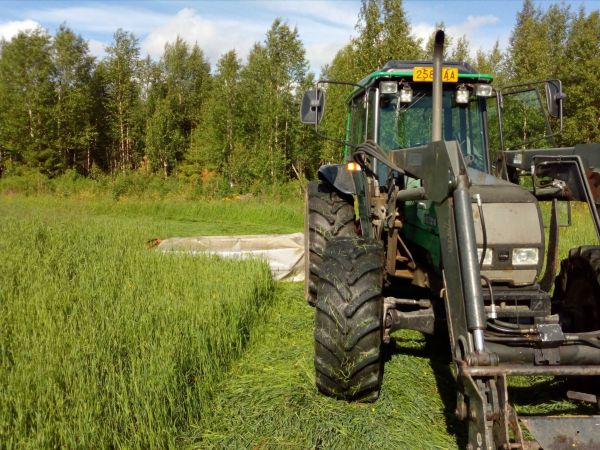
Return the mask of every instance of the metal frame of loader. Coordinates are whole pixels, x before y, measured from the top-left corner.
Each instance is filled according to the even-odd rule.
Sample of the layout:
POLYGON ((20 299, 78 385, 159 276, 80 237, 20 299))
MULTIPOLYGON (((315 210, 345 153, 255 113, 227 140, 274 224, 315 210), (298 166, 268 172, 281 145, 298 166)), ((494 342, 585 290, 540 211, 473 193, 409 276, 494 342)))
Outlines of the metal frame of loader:
MULTIPOLYGON (((507 377, 514 375, 600 376, 600 322, 593 332, 569 333, 563 330, 554 311, 550 311, 549 291, 556 276, 558 248, 557 200, 574 200, 587 202, 599 239, 600 223, 597 206, 600 176, 595 168, 600 168, 600 144, 553 149, 502 151, 499 159, 501 176, 513 182, 527 172, 533 179, 533 193, 538 201, 550 201, 552 206, 545 273, 537 285, 523 290, 513 289, 493 291, 491 282, 482 283, 473 213, 472 179, 458 142, 442 140, 442 61, 444 33, 438 30, 435 37, 433 67, 432 142, 427 145, 384 152, 373 141, 359 145, 353 157, 364 168, 352 178, 338 166, 322 167, 319 175, 345 194, 354 193, 353 183, 362 186, 368 217, 361 213, 361 226, 364 234, 377 236, 382 226, 386 228, 385 271, 394 277, 396 256, 399 251, 398 226, 393 220, 397 202, 428 200, 434 203, 440 240, 443 265, 442 294, 457 381, 457 417, 468 421, 468 449, 516 448, 539 448, 540 435, 561 425, 566 433, 547 433, 553 439, 540 444, 548 448, 600 448, 600 435, 586 434, 586 429, 600 429, 600 416, 545 418, 528 417, 521 420, 539 441, 530 443, 524 439, 515 410, 509 405, 507 377), (527 333, 501 328, 489 330, 488 319, 498 306, 493 301, 525 302, 532 322, 527 333), (421 187, 396 191, 393 200, 377 198, 373 179, 376 160, 397 172, 421 180, 421 187), (551 179, 554 183, 539 185, 542 179, 551 179)), ((395 329, 406 328, 433 333, 435 325, 432 302, 428 300, 386 298, 383 319, 386 340, 395 329)), ((323 101, 316 89, 309 101, 316 125, 323 101)), ((578 393, 573 397, 600 402, 596 397, 578 393)))

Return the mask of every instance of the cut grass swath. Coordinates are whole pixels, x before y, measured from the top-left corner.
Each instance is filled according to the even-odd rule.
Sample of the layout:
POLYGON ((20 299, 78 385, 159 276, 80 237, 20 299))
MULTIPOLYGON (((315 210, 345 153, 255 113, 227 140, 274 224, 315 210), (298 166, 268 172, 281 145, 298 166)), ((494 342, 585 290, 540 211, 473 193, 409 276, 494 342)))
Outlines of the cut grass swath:
POLYGON ((398 333, 397 344, 386 367, 385 378, 381 397, 375 404, 360 404, 334 400, 317 393, 314 381, 313 354, 313 310, 304 303, 302 285, 278 284, 276 302, 267 322, 253 329, 251 343, 241 359, 235 363, 212 400, 213 413, 210 418, 193 427, 185 442, 194 448, 259 448, 263 449, 298 448, 346 449, 419 448, 456 448, 455 424, 445 410, 438 388, 452 396, 455 392, 447 361, 442 357, 431 356, 427 341, 417 332, 398 333))

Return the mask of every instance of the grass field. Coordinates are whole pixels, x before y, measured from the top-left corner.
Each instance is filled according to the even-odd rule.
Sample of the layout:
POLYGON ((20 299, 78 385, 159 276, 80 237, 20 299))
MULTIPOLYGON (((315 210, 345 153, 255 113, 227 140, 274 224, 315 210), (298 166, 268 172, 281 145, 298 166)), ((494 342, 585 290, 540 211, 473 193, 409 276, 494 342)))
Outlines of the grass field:
MULTIPOLYGON (((463 448, 465 427, 454 419, 455 387, 447 354, 448 342, 424 338, 420 333, 404 331, 396 334, 388 356, 381 399, 371 406, 328 400, 315 391, 312 361, 313 310, 304 303, 302 284, 273 284, 263 263, 161 255, 145 249, 144 242, 153 237, 211 234, 289 233, 302 230, 301 198, 287 201, 259 198, 220 201, 148 200, 79 195, 65 197, 10 195, 0 197, 0 421, 0 448, 154 448, 177 447, 204 448, 420 448, 463 448)), ((528 395, 520 387, 531 386, 532 380, 516 379, 511 394, 519 412, 574 411, 574 405, 544 395, 559 388, 561 383, 544 378, 533 380, 533 390, 528 395)), ((589 222, 564 229, 561 250, 562 255, 582 236, 593 242, 589 222)), ((575 207, 574 220, 579 222, 585 213, 575 207)))
MULTIPOLYGON (((176 446, 180 435, 192 423, 200 423, 210 410, 208 399, 214 386, 232 361, 242 353, 253 325, 264 315, 273 295, 273 284, 266 264, 257 261, 235 262, 212 258, 174 257, 151 252, 144 247, 144 241, 158 233, 173 231, 180 225, 174 218, 151 226, 153 212, 135 219, 123 211, 105 211, 105 205, 87 205, 78 201, 63 200, 59 203, 49 198, 4 198, 0 203, 0 383, 0 448, 162 448, 176 446)), ((203 230, 201 224, 195 228, 200 232, 210 232, 211 223, 203 230)), ((256 207, 245 208, 250 217, 256 207)), ((114 205, 129 212, 127 205, 114 205)))

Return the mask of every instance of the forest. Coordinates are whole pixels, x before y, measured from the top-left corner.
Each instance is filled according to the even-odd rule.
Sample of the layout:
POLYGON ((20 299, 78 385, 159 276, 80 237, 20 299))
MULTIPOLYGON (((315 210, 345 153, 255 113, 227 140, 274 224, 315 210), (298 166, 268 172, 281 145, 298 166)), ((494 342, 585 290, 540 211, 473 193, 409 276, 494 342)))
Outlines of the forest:
MULTIPOLYGON (((312 178, 321 164, 342 159, 342 145, 320 141, 310 128, 299 124, 298 113, 302 92, 313 84, 317 76, 311 73, 299 31, 278 17, 266 32, 263 41, 255 43, 245 60, 233 49, 223 54, 212 67, 202 49, 179 38, 167 44, 158 61, 141 55, 139 40, 132 32, 117 29, 103 59, 92 57, 87 41, 63 23, 53 36, 42 28, 20 33, 8 41, 0 41, 0 173, 4 176, 35 172, 51 178, 66 174, 91 178, 136 173, 219 184, 226 190, 240 192, 297 179, 312 178)), ((556 146, 600 141, 600 85, 596 78, 600 71, 600 12, 562 3, 537 5, 531 0, 525 0, 515 20, 507 49, 501 49, 498 42, 490 51, 470 52, 478 46, 463 36, 452 36, 446 60, 465 61, 482 73, 493 73, 496 87, 525 81, 561 78, 566 95, 564 131, 556 138, 556 146)), ((415 38, 401 0, 363 0, 356 26, 356 34, 321 71, 322 79, 357 81, 392 59, 426 59, 431 57, 432 43, 415 38)), ((328 88, 328 117, 323 129, 332 136, 343 136, 346 89, 336 86, 328 88)))

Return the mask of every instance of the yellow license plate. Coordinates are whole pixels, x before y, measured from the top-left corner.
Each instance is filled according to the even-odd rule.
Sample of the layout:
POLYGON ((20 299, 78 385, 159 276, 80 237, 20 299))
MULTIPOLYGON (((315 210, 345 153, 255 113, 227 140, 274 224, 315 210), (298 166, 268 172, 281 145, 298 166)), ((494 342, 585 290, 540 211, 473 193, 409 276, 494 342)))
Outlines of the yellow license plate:
MULTIPOLYGON (((418 82, 433 82, 433 67, 413 67, 413 81, 418 82)), ((442 68, 442 82, 458 82, 458 68, 442 68)))

